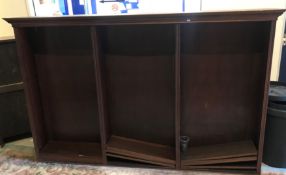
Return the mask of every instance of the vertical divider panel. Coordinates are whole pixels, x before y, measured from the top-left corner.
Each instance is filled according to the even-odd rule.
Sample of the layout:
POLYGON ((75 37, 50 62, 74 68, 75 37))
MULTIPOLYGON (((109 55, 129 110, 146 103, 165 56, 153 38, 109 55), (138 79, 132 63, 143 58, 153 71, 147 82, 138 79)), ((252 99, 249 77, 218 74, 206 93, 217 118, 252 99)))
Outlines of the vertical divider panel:
POLYGON ((181 64, 180 57, 180 24, 176 24, 175 29, 175 38, 176 36, 175 43, 175 68, 175 134, 176 160, 176 168, 179 169, 180 169, 181 165, 180 146, 180 130, 181 106, 181 94, 180 79, 181 75, 180 64, 181 64))
POLYGON ((106 149, 105 149, 107 141, 107 126, 106 117, 105 98, 104 94, 105 96, 103 85, 104 87, 102 72, 103 74, 102 67, 102 56, 101 52, 102 52, 99 40, 98 32, 96 27, 92 25, 91 30, 92 48, 95 73, 97 92, 97 97, 99 113, 100 133, 101 140, 101 144, 103 164, 107 164, 107 162, 106 149))
POLYGON ((35 71, 36 71, 33 53, 28 40, 27 34, 25 28, 18 28, 14 27, 14 31, 17 42, 16 41, 19 61, 20 63, 20 67, 23 79, 25 91, 25 95, 27 100, 27 104, 29 116, 29 119, 33 137, 35 150, 37 159, 39 156, 40 150, 43 148, 47 141, 46 137, 45 128, 42 122, 43 121, 43 113, 42 109, 39 85, 35 71))
POLYGON ((264 86, 262 108, 262 112, 261 116, 259 140, 258 149, 258 155, 257 168, 257 172, 260 173, 261 172, 261 168, 264 142, 265 128, 267 115, 268 103, 268 94, 270 82, 270 78, 272 61, 273 49, 275 33, 276 24, 276 20, 272 21, 271 22, 271 27, 269 35, 268 49, 267 54, 267 62, 266 73, 263 86, 264 86))

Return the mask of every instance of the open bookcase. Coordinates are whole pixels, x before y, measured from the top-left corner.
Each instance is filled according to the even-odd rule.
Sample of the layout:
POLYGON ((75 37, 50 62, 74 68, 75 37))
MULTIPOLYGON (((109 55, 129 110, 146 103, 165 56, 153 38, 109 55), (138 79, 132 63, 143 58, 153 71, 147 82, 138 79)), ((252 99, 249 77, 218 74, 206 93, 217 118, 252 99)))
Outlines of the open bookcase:
POLYGON ((7 19, 14 27, 25 85, 32 130, 38 160, 47 161, 57 161, 130 166, 188 169, 251 170, 259 171, 261 166, 267 103, 267 97, 275 24, 276 19, 284 10, 269 10, 267 11, 219 12, 185 14, 145 15, 41 18, 19 18, 7 19), (180 147, 180 136, 189 136, 190 142, 185 152, 180 147))

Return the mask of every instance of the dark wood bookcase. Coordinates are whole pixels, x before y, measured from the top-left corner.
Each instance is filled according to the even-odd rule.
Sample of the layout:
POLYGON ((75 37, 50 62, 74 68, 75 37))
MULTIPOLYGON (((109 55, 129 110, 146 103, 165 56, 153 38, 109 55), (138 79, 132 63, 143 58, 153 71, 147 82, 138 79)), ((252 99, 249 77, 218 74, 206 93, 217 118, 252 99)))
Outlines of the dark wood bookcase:
POLYGON ((38 160, 104 164, 114 164, 185 169, 253 170, 260 171, 266 118, 267 98, 276 18, 285 10, 265 10, 263 11, 226 12, 217 12, 182 14, 105 16, 11 18, 6 20, 12 24, 14 28, 25 86, 36 153, 38 160), (180 136, 187 136, 191 139, 188 148, 184 153, 180 149, 180 136))

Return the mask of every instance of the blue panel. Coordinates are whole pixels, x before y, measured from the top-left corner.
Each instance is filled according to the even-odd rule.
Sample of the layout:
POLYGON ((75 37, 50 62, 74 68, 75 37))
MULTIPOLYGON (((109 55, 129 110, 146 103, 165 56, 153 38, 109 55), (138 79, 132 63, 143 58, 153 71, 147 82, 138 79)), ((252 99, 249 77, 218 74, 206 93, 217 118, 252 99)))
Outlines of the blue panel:
POLYGON ((97 13, 96 8, 96 0, 91 0, 92 14, 96 14, 97 13))
POLYGON ((138 3, 131 3, 132 9, 138 9, 139 7, 138 8, 138 3))
POLYGON ((85 14, 85 6, 84 5, 80 5, 79 1, 81 0, 72 0, 73 14, 85 14))
POLYGON ((63 15, 68 15, 68 9, 67 0, 59 0, 59 6, 60 10, 63 15))
POLYGON ((128 13, 128 10, 121 10, 120 12, 123 14, 124 13, 128 13))

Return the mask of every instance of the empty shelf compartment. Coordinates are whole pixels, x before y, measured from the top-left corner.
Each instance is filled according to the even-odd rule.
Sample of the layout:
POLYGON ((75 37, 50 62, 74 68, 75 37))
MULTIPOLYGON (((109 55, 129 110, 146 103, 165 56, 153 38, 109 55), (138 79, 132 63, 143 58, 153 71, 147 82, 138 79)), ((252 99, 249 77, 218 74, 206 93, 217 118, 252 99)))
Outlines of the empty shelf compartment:
POLYGON ((47 145, 40 151, 39 158, 40 160, 49 161, 49 160, 54 161, 54 160, 64 162, 89 163, 91 164, 96 163, 102 163, 102 156, 101 147, 99 143, 80 142, 71 142, 55 141, 51 141, 47 143, 47 145))

